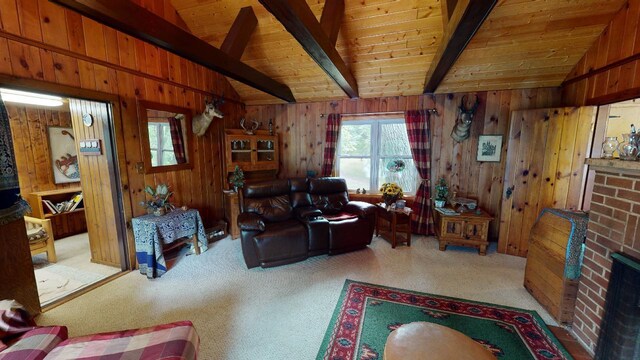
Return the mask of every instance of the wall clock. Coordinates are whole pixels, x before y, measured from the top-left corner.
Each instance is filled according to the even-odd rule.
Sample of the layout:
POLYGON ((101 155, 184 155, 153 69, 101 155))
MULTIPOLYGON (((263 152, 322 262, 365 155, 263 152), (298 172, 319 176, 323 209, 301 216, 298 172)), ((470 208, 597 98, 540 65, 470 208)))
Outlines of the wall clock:
POLYGON ((94 119, 92 115, 87 113, 84 113, 82 117, 83 123, 85 126, 90 127, 93 125, 94 119))

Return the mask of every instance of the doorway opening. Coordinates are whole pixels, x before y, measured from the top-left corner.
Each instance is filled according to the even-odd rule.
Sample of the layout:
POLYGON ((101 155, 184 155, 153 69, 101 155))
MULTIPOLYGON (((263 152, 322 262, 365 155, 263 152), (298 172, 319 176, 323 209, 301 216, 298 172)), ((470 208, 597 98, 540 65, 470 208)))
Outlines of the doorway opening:
POLYGON ((95 286, 106 279, 115 276, 128 267, 123 232, 123 215, 113 128, 113 110, 110 103, 42 93, 38 91, 16 90, 0 85, 0 93, 9 117, 21 194, 30 204, 32 211, 25 219, 33 267, 41 307, 48 307, 95 286))

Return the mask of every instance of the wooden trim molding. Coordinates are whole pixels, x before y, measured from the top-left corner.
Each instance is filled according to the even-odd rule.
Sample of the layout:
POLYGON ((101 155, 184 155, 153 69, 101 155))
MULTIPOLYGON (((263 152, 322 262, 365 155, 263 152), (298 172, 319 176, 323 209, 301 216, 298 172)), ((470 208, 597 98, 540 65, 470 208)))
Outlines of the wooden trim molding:
POLYGON ((602 105, 634 99, 640 97, 640 87, 632 88, 608 94, 601 96, 590 98, 586 100, 586 105, 602 105))
POLYGON ((588 78, 607 71, 613 69, 613 68, 622 66, 626 64, 640 59, 640 52, 635 54, 627 57, 616 61, 596 69, 591 69, 585 73, 566 80, 561 84, 562 87, 588 78))
POLYGON ((282 84, 197 37, 157 15, 130 1, 96 0, 49 0, 52 2, 67 8, 100 23, 159 47, 207 68, 288 102, 295 102, 295 98, 288 86, 282 84))

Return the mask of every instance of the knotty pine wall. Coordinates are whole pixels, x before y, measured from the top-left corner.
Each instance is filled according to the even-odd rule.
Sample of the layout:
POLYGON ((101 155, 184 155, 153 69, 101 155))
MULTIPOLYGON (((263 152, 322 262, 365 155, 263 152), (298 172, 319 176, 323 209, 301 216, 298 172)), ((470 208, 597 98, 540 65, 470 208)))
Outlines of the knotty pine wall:
POLYGON ((319 115, 333 112, 350 113, 388 112, 436 108, 440 115, 431 117, 432 147, 432 180, 444 176, 457 195, 478 199, 480 205, 496 217, 491 226, 491 239, 496 240, 498 234, 502 187, 506 156, 506 146, 503 146, 502 163, 481 163, 476 161, 477 144, 478 134, 502 134, 506 145, 510 113, 514 110, 558 106, 560 102, 560 91, 557 87, 536 89, 493 91, 487 92, 446 94, 348 100, 338 100, 334 112, 329 101, 323 102, 274 105, 247 106, 247 119, 256 119, 262 122, 263 126, 273 119, 276 130, 281 135, 281 166, 279 174, 281 178, 306 176, 306 170, 312 170, 319 174, 322 163, 326 125, 326 115, 323 119, 319 115), (482 101, 475 115, 470 139, 458 144, 451 139, 450 134, 457 117, 457 109, 463 96, 467 95, 472 98, 476 93, 482 101))
POLYGON ((61 110, 49 108, 32 106, 28 107, 7 103, 6 106, 10 119, 11 130, 18 170, 19 180, 22 195, 28 200, 28 194, 32 192, 67 188, 80 186, 80 182, 60 184, 55 184, 51 160, 47 128, 49 126, 72 127, 71 120, 71 114, 67 108, 61 110))
POLYGON ((638 29, 640 18, 640 0, 629 0, 615 16, 600 36, 568 75, 562 87, 563 103, 568 106, 597 105, 615 102, 632 98, 640 97, 640 33, 638 29))
MULTIPOLYGON (((221 138, 224 127, 233 127, 243 112, 243 106, 237 94, 225 78, 219 74, 153 46, 119 32, 44 0, 0 0, 0 73, 26 79, 34 79, 67 86, 119 95, 122 118, 116 118, 116 128, 125 140, 117 144, 119 154, 125 158, 126 169, 120 169, 125 198, 125 211, 127 219, 145 213, 138 203, 144 199, 144 186, 166 181, 175 193, 175 203, 199 209, 206 227, 223 216, 221 161, 221 138), (205 97, 212 92, 229 98, 222 107, 225 117, 212 123, 205 136, 194 139, 194 169, 150 175, 138 174, 136 164, 142 160, 136 101, 141 99, 189 108, 195 112, 203 109, 205 97)), ((183 25, 168 0, 136 2, 179 26, 183 25)), ((132 234, 129 230, 129 249, 133 250, 132 234)))

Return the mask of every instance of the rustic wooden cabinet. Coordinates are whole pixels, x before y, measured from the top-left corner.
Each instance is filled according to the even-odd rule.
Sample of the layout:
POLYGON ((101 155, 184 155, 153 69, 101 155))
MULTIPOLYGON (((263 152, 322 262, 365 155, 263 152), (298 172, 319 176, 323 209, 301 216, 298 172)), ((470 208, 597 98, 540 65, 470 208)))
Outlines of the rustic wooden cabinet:
POLYGON ((226 165, 227 172, 232 172, 237 164, 244 172, 250 171, 269 170, 277 170, 279 166, 279 145, 277 135, 269 135, 268 131, 258 130, 255 135, 246 135, 240 130, 232 129, 228 129, 225 134, 225 143, 226 165))
MULTIPOLYGON (((234 171, 236 166, 240 167, 244 173, 246 183, 250 183, 268 180, 275 179, 279 168, 279 142, 277 134, 271 135, 265 130, 257 130, 254 135, 248 135, 239 129, 226 129, 225 134, 225 173, 228 177, 234 171)), ((229 225, 228 231, 233 240, 240 236, 240 231, 237 224, 237 218, 240 212, 240 198, 238 193, 225 193, 224 199, 225 213, 225 218, 229 225)))
POLYGON ((53 235, 56 240, 62 238, 82 233, 87 232, 87 226, 84 206, 82 203, 74 210, 62 213, 53 214, 44 204, 43 200, 51 201, 54 204, 64 201, 69 201, 75 194, 83 192, 79 186, 75 188, 68 188, 55 190, 34 192, 29 195, 29 201, 33 210, 33 217, 44 219, 50 219, 53 231, 53 235))
MULTIPOLYGON (((488 243, 488 235, 489 225, 493 217, 480 208, 478 214, 475 210, 455 215, 447 215, 434 208, 433 212, 436 235, 439 241, 439 250, 444 251, 447 245, 454 245, 474 247, 478 248, 480 255, 486 255, 486 250, 488 243)), ((446 209, 453 210, 451 208, 446 209)))

